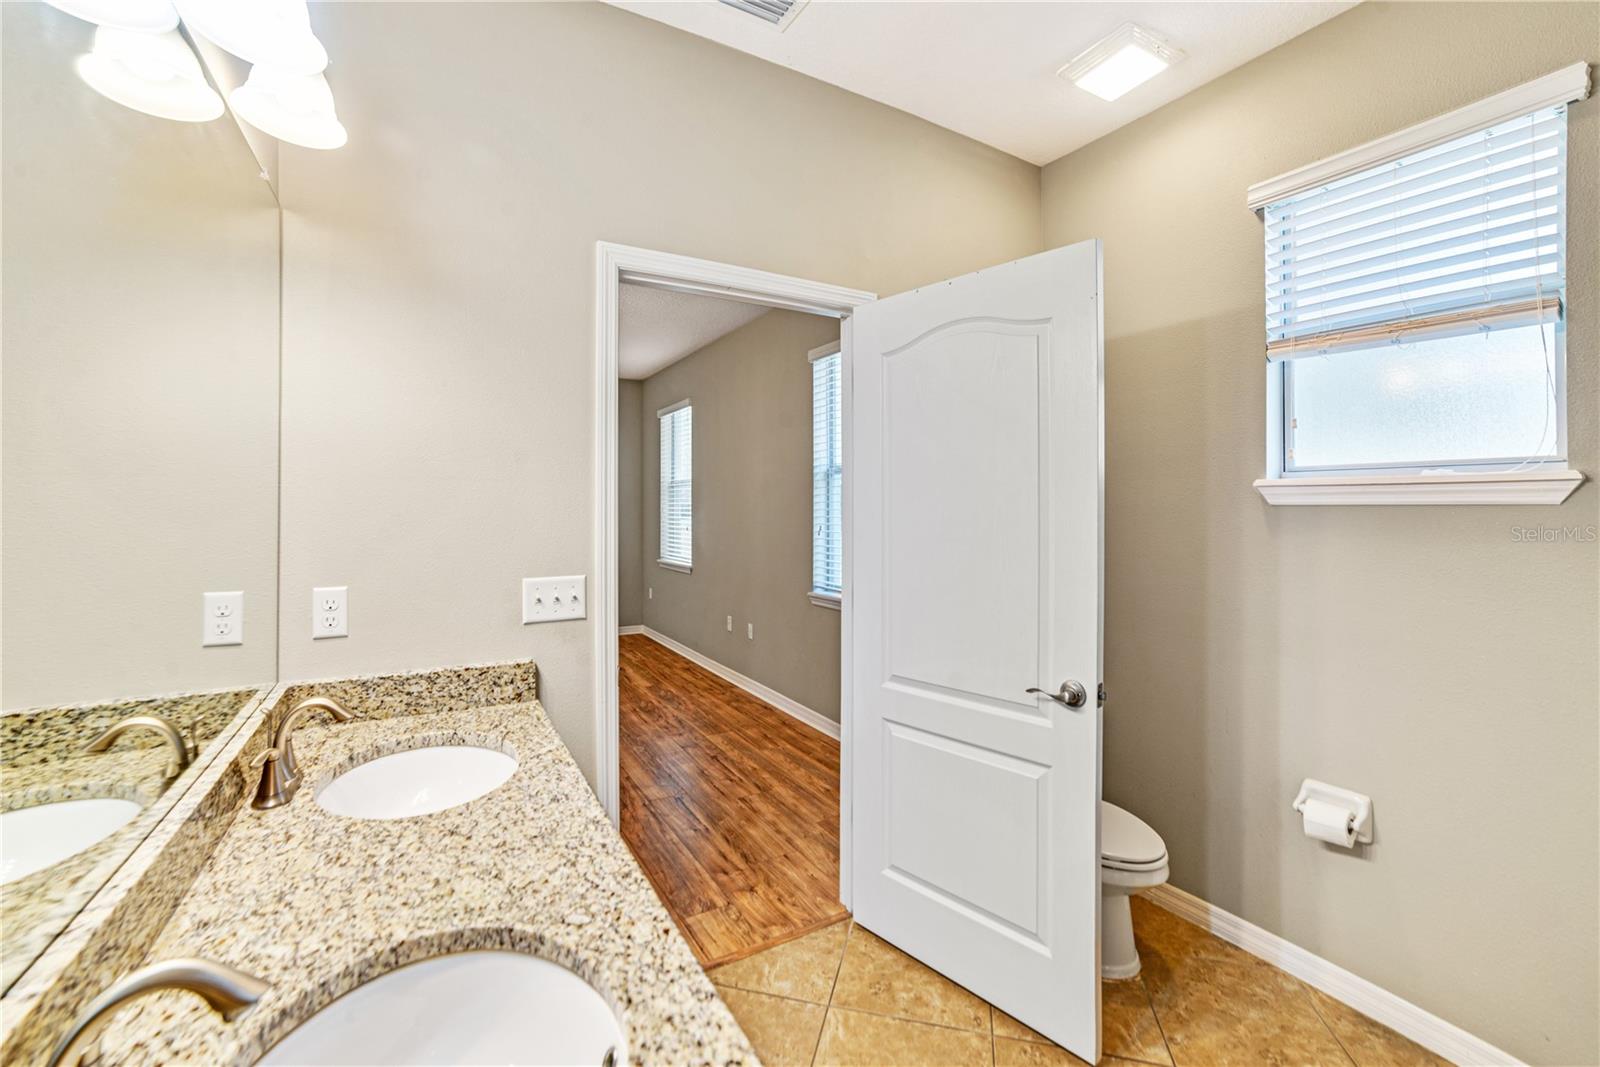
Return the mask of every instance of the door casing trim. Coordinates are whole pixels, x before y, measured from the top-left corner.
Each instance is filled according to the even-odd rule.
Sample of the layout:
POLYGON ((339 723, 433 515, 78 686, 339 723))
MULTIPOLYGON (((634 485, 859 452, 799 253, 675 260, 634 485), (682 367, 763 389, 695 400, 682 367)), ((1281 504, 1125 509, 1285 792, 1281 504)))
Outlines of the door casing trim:
MULTIPOLYGON (((663 290, 710 296, 835 317, 841 319, 843 425, 848 428, 851 412, 851 310, 876 299, 874 293, 670 253, 602 241, 597 243, 595 299, 594 584, 589 601, 595 610, 593 637, 596 747, 598 760, 596 791, 612 824, 619 824, 620 802, 618 653, 617 402, 620 285, 625 281, 663 290)), ((848 909, 851 905, 851 793, 850 698, 852 615, 850 594, 852 561, 845 553, 841 635, 840 900, 848 909)), ((843 439, 846 470, 850 469, 851 439, 847 428, 843 439)), ((848 493, 843 520, 849 528, 848 493)))

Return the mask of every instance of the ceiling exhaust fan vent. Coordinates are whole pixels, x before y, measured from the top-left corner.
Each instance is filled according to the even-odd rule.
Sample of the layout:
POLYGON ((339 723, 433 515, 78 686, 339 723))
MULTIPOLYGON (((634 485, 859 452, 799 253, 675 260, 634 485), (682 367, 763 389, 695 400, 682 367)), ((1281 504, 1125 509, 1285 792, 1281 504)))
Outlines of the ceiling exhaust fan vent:
POLYGON ((781 32, 787 28, 805 5, 808 0, 719 0, 725 5, 760 19, 768 23, 781 32))

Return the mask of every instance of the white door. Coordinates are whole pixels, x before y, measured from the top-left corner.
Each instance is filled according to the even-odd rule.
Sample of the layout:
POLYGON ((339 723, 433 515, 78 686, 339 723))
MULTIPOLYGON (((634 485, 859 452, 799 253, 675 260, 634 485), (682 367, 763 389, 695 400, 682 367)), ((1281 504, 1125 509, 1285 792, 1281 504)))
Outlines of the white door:
POLYGON ((1102 573, 1102 340, 1100 244, 1091 240, 864 305, 853 316, 850 498, 852 902, 857 922, 1092 1063, 1099 1055, 1099 915, 1100 681, 1102 573), (1057 693, 1079 685, 1086 699, 1072 707, 1029 689, 1057 693))

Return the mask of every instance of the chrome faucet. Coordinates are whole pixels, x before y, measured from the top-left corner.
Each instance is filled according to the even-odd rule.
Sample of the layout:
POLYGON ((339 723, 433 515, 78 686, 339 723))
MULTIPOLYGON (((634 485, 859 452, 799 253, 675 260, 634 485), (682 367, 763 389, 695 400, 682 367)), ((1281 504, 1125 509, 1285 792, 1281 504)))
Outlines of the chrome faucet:
POLYGON ((166 778, 175 778, 193 761, 196 751, 193 742, 187 739, 170 720, 162 716, 151 714, 132 715, 113 724, 83 749, 83 753, 103 753, 123 733, 136 728, 149 728, 160 732, 172 751, 164 773, 166 778))
POLYGON ((268 809, 286 804, 291 800, 301 784, 301 776, 292 745, 292 732, 313 710, 327 710, 337 722, 348 722, 355 717, 336 701, 325 697, 311 697, 298 704, 284 716, 274 735, 272 746, 255 759, 255 765, 262 767, 262 774, 251 806, 257 809, 268 809))
POLYGON ((199 958, 181 958, 156 963, 129 974, 109 987, 88 1006, 71 1029, 57 1043, 48 1061, 48 1067, 89 1067, 100 1062, 99 1035, 110 1014, 126 1003, 144 994, 169 989, 182 989, 199 995, 226 1021, 232 1022, 271 988, 267 982, 226 965, 199 958))

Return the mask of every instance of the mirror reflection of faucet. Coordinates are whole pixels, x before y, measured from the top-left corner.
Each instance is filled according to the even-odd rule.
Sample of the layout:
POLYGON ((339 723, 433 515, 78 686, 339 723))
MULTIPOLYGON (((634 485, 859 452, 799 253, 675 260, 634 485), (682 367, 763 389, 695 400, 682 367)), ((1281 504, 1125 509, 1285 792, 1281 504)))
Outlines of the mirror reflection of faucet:
POLYGON ((81 750, 88 754, 103 753, 123 734, 131 730, 143 728, 153 729, 160 733, 171 750, 164 774, 168 779, 177 777, 196 757, 196 747, 192 738, 186 736, 168 718, 153 714, 141 714, 127 717, 113 724, 81 750))

